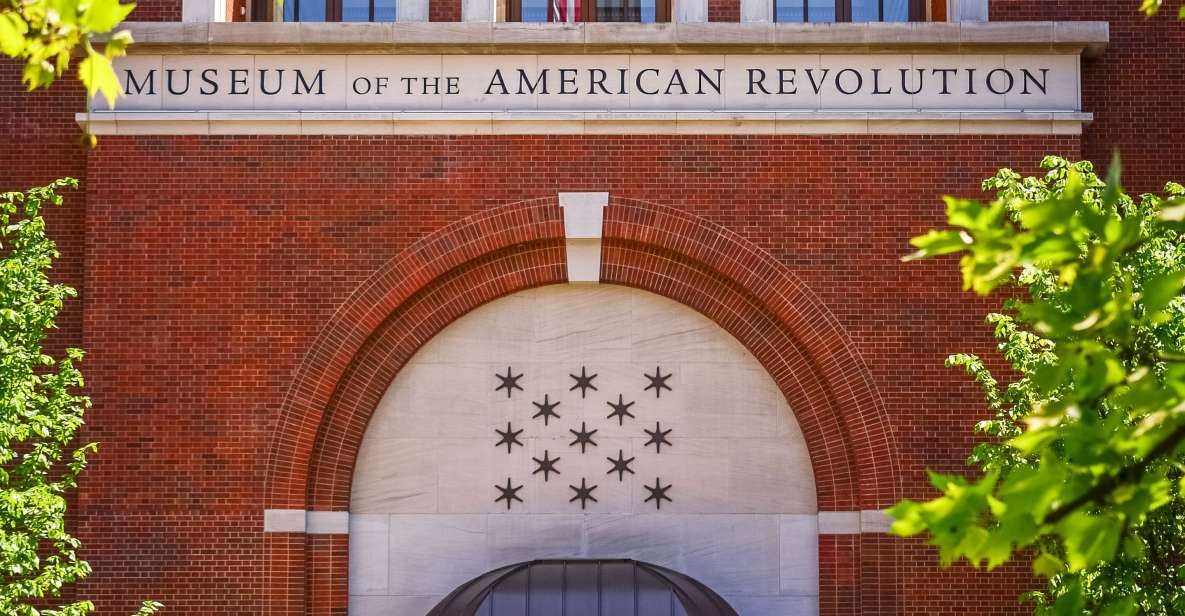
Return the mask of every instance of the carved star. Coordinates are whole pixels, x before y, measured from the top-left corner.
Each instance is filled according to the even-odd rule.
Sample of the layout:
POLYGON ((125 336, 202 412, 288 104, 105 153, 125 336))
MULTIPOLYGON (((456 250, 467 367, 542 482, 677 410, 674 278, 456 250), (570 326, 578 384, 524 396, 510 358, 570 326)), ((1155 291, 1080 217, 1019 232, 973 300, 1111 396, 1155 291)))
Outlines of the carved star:
POLYGON ((671 442, 665 437, 673 430, 671 429, 662 430, 661 427, 660 422, 656 422, 656 429, 652 431, 644 429, 645 433, 650 436, 650 439, 646 442, 644 446, 648 446, 652 444, 656 445, 656 453, 661 453, 661 446, 664 445, 673 446, 671 442))
POLYGON ((508 477, 506 482, 506 486, 496 485, 494 487, 501 492, 500 496, 495 499, 495 503, 506 499, 507 509, 511 509, 512 501, 516 500, 520 502, 525 502, 517 494, 518 491, 522 489, 523 485, 512 487, 511 479, 508 477))
POLYGON ((597 485, 587 486, 585 478, 582 478, 580 487, 573 485, 568 486, 575 491, 577 494, 568 501, 573 502, 579 499, 581 502, 581 508, 582 510, 586 508, 587 501, 598 502, 596 498, 592 496, 592 492, 598 487, 597 485))
POLYGON ((619 482, 623 480, 623 476, 625 472, 629 472, 631 474, 635 474, 633 470, 628 466, 634 461, 634 457, 627 459, 624 458, 623 451, 619 449, 619 454, 617 459, 607 457, 606 459, 612 463, 613 467, 606 474, 610 474, 616 471, 619 475, 619 482))
POLYGON ((644 501, 644 503, 654 500, 656 504, 656 509, 661 509, 661 503, 664 499, 670 502, 674 501, 665 493, 671 489, 672 485, 668 483, 666 486, 662 486, 660 479, 656 476, 656 482, 654 487, 643 484, 643 487, 651 493, 644 501))
POLYGON ((625 417, 635 418, 635 416, 627 410, 636 402, 624 403, 623 396, 619 393, 619 399, 616 404, 612 402, 607 402, 605 403, 614 409, 606 418, 612 418, 616 416, 619 420, 619 426, 622 425, 625 417))
POLYGON ((574 434, 576 438, 570 445, 571 446, 580 445, 582 454, 584 453, 587 445, 597 446, 597 442, 593 441, 592 436, 599 430, 588 431, 584 422, 582 422, 580 432, 572 429, 568 430, 574 434))
POLYGON ((544 473, 545 483, 549 478, 549 473, 561 474, 559 470, 555 468, 555 463, 559 461, 562 458, 549 459, 549 450, 545 450, 545 455, 543 459, 536 458, 532 458, 538 467, 532 474, 544 473))
POLYGON ((507 397, 511 398, 513 389, 524 390, 518 383, 518 379, 522 378, 523 374, 513 375, 511 368, 508 365, 506 375, 496 374, 495 375, 501 382, 495 390, 498 391, 505 388, 507 392, 507 397))
POLYGON ((543 417, 545 424, 545 426, 548 425, 549 418, 553 417, 558 419, 561 417, 553 411, 560 403, 559 401, 552 403, 549 402, 549 396, 546 394, 543 403, 535 402, 531 403, 540 410, 531 418, 543 417))
POLYGON ((523 428, 513 432, 510 421, 508 422, 506 431, 495 429, 495 432, 500 435, 501 438, 495 446, 497 447, 504 444, 507 446, 508 454, 511 453, 513 445, 525 446, 518 439, 518 435, 522 433, 523 428))
POLYGON ((571 387, 569 391, 570 391, 580 388, 582 399, 584 398, 588 389, 596 391, 599 389, 596 386, 592 384, 592 380, 596 378, 599 374, 587 375, 586 368, 582 365, 581 375, 570 374, 571 378, 575 379, 576 384, 571 387))
POLYGON ((664 376, 661 372, 661 367, 657 366, 655 375, 651 375, 644 373, 645 377, 650 380, 650 384, 645 387, 643 391, 654 389, 656 393, 656 398, 660 397, 662 389, 670 391, 672 390, 670 386, 666 384, 666 381, 673 375, 669 373, 664 376))

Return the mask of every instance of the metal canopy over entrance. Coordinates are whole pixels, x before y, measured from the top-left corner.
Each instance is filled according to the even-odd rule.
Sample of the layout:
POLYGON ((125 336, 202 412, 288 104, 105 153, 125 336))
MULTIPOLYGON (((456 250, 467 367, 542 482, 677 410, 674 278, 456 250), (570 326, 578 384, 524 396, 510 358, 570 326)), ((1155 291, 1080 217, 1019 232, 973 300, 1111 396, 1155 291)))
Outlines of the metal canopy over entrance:
POLYGON ((672 570, 636 560, 577 559, 573 560, 538 560, 514 564, 487 572, 458 587, 429 612, 427 616, 543 616, 560 614, 574 616, 737 616, 737 612, 720 596, 701 582, 672 570))

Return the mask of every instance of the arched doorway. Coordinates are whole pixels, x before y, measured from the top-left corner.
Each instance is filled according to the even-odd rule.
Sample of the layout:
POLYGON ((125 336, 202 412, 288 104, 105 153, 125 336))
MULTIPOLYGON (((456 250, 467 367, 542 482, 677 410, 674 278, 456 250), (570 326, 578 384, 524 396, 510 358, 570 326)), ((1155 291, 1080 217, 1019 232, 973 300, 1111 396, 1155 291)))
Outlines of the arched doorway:
POLYGON ((749 352, 718 325, 688 307, 654 294, 617 285, 552 285, 508 295, 465 314, 421 347, 391 382, 369 421, 354 468, 350 506, 350 612, 357 615, 422 616, 458 585, 489 570, 536 558, 637 558, 704 581, 743 614, 810 614, 818 612, 818 511, 811 460, 801 429, 776 383, 749 352))
POLYGON ((461 585, 437 604, 426 616, 528 616, 532 615, 597 616, 608 613, 617 616, 737 616, 737 612, 721 597, 702 582, 673 570, 636 560, 569 559, 565 560, 539 560, 513 564, 487 572, 461 585))

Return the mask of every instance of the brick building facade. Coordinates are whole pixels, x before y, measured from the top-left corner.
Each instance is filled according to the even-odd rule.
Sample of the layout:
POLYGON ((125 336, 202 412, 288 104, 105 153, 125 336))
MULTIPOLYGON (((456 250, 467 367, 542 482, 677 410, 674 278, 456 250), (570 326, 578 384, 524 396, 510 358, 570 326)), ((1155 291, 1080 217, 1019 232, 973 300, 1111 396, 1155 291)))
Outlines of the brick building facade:
POLYGON ((1133 1, 990 0, 987 22, 958 21, 958 2, 908 24, 789 25, 747 20, 740 0, 707 0, 702 20, 653 25, 573 24, 536 28, 484 24, 456 0, 429 0, 422 23, 395 23, 384 30, 353 24, 214 23, 178 0, 142 0, 133 14, 134 57, 331 57, 337 54, 607 55, 808 54, 871 57, 908 54, 1062 55, 1076 60, 1080 105, 1067 116, 942 111, 919 119, 875 109, 776 119, 743 111, 721 120, 660 109, 636 116, 563 116, 509 109, 502 117, 421 116, 259 108, 227 112, 160 105, 150 111, 84 114, 85 96, 69 78, 42 92, 25 93, 14 64, 0 63, 0 177, 9 191, 72 175, 83 184, 49 220, 63 255, 56 271, 81 294, 61 323, 56 343, 82 346, 91 398, 86 438, 101 443, 79 491, 73 519, 95 573, 76 590, 106 614, 128 613, 143 598, 157 598, 176 614, 371 614, 354 599, 352 480, 368 424, 399 373, 432 338, 486 303, 573 279, 574 240, 595 242, 595 281, 658 295, 693 309, 747 349, 784 396, 809 455, 817 515, 816 591, 801 614, 1019 614, 1016 595, 1034 583, 1021 563, 989 573, 941 567, 922 543, 888 538, 879 512, 901 498, 929 495, 924 470, 961 471, 984 409, 975 386, 941 365, 947 353, 967 351, 991 357, 994 347, 981 318, 996 303, 963 296, 952 261, 901 264, 908 238, 943 222, 940 194, 977 195, 979 182, 1002 166, 1032 173, 1045 153, 1103 163, 1119 150, 1128 192, 1158 191, 1164 181, 1185 179, 1185 150, 1175 142, 1185 120, 1179 80, 1185 72, 1185 26, 1166 16, 1145 20, 1133 1), (574 237, 563 200, 573 193, 608 193, 594 234, 574 237), (80 122, 100 133, 96 150, 79 149, 80 122))

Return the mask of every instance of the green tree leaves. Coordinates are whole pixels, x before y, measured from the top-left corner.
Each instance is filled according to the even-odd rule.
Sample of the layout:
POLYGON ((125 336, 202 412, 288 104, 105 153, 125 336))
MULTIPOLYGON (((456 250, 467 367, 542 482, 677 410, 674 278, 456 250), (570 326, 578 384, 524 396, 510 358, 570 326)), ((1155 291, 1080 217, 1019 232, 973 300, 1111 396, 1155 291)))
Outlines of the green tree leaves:
MULTIPOLYGON (((67 299, 76 296, 72 288, 52 282, 47 274, 58 255, 55 244, 46 236, 42 208, 63 202, 57 190, 77 187, 77 180, 64 179, 26 193, 0 193, 0 614, 19 616, 53 615, 70 616, 89 614, 95 607, 88 601, 77 601, 52 610, 39 610, 33 605, 42 605, 60 594, 64 586, 84 578, 92 570, 75 552, 81 546, 65 527, 66 493, 76 487, 78 474, 85 468, 87 454, 95 450, 95 444, 73 444, 90 400, 77 392, 85 385, 76 364, 84 357, 79 349, 67 349, 64 358, 57 359, 44 352, 41 345, 67 299)), ((147 616, 161 605, 147 601, 138 613, 147 616)))
POLYGON ((111 106, 123 90, 112 68, 111 59, 123 55, 132 41, 130 33, 125 30, 110 35, 101 50, 95 48, 96 37, 113 31, 132 11, 134 4, 122 4, 117 0, 13 0, 0 6, 0 52, 12 58, 24 61, 23 80, 30 90, 49 85, 69 68, 73 53, 81 46, 86 56, 78 63, 78 76, 91 96, 101 92, 111 106))
POLYGON ((931 476, 941 496, 926 502, 904 501, 890 510, 896 535, 927 535, 945 564, 964 559, 977 566, 994 567, 1025 551, 1032 555, 1033 572, 1050 580, 1049 591, 1030 595, 1040 610, 1054 613, 1177 614, 1185 604, 1180 546, 1185 544, 1185 502, 1182 497, 1185 456, 1185 288, 1184 189, 1175 183, 1166 186, 1167 199, 1144 194, 1137 203, 1120 191, 1117 160, 1106 183, 1098 179, 1090 165, 1049 157, 1041 163, 1049 171, 1042 177, 1023 178, 1009 169, 984 182, 984 190, 996 190, 997 200, 987 203, 947 198, 947 218, 952 228, 915 237, 913 259, 958 253, 965 288, 986 295, 1002 287, 1026 289, 1027 297, 1005 301, 1005 312, 988 316, 1002 353, 1018 377, 1003 388, 977 356, 951 355, 946 365, 962 368, 980 385, 993 416, 975 427, 992 438, 976 447, 970 459, 984 471, 981 477, 931 476))

